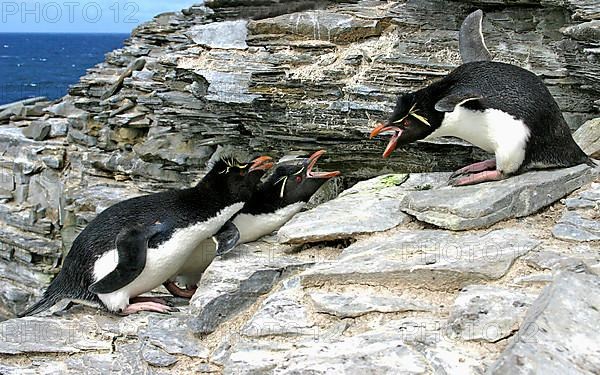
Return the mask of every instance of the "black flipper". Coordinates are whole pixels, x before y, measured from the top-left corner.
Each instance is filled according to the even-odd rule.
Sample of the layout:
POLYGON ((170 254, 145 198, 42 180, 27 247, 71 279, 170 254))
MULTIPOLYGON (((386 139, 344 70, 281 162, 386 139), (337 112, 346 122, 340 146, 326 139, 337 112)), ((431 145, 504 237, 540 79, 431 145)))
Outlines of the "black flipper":
POLYGON ((442 112, 453 112, 456 106, 461 105, 468 103, 467 107, 472 108, 476 108, 480 109, 483 108, 483 103, 480 101, 485 98, 476 92, 472 91, 460 91, 456 92, 451 92, 441 99, 435 104, 435 110, 442 112))
POLYGON ((163 230, 165 226, 161 223, 157 223, 149 226, 138 224, 122 229, 116 239, 116 244, 118 255, 118 263, 116 268, 110 273, 90 286, 89 291, 96 294, 102 294, 111 293, 121 288, 130 283, 142 273, 146 263, 147 248, 149 239, 163 230))
POLYGON ((237 244, 240 239, 240 233, 238 229, 230 219, 225 224, 214 237, 217 244, 216 256, 220 256, 225 254, 232 250, 237 244))
POLYGON ((459 34, 459 48, 461 57, 464 63, 479 61, 491 61, 492 57, 485 44, 482 32, 482 25, 483 13, 481 10, 477 10, 466 17, 461 26, 459 34))

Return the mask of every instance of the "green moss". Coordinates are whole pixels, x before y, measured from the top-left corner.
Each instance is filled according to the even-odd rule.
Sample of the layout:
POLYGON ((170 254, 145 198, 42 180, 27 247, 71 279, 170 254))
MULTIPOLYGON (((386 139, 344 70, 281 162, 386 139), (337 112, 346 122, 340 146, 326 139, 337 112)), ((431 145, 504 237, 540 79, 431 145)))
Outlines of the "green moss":
POLYGON ((381 183, 384 187, 388 187, 399 186, 407 180, 408 176, 409 175, 401 174, 393 174, 395 175, 390 175, 386 176, 381 179, 381 183))

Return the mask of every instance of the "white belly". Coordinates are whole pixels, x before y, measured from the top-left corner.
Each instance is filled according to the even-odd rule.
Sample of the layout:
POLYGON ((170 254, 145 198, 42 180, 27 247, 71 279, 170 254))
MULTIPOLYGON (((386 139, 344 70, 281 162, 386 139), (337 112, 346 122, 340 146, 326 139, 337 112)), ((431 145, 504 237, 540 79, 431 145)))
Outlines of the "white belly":
POLYGON ((523 122, 502 111, 495 109, 487 109, 483 111, 473 111, 458 105, 453 112, 446 113, 441 126, 425 139, 430 139, 445 136, 452 136, 460 138, 484 150, 495 154, 498 170, 507 173, 515 172, 521 165, 525 156, 525 148, 531 132, 523 122))
POLYGON ((298 202, 282 208, 272 213, 267 213, 258 215, 254 215, 241 213, 236 216, 233 221, 240 233, 240 243, 244 243, 254 241, 277 230, 293 217, 297 213, 305 206, 305 202, 298 202))
MULTIPOLYGON (((133 282, 114 292, 105 294, 97 294, 100 299, 111 311, 117 311, 126 307, 129 303, 129 299, 156 288, 175 274, 183 266, 190 255, 200 244, 204 240, 212 236, 237 212, 243 207, 243 203, 237 203, 222 210, 214 217, 204 222, 198 223, 189 227, 176 230, 170 239, 156 248, 147 249, 146 263, 142 272, 133 282)), ((95 282, 99 280, 114 270, 118 263, 118 254, 116 248, 104 254, 96 261, 94 271, 95 282)))
MULTIPOLYGON (((232 220, 240 233, 240 241, 237 243, 245 243, 254 241, 277 230, 288 221, 305 206, 305 202, 299 202, 280 209, 273 213, 257 215, 243 214, 239 214, 232 220)), ((208 239, 201 242, 199 246, 192 252, 188 259, 177 272, 178 276, 176 280, 185 285, 195 285, 200 279, 202 274, 212 261, 216 255, 216 245, 213 240, 208 239)))

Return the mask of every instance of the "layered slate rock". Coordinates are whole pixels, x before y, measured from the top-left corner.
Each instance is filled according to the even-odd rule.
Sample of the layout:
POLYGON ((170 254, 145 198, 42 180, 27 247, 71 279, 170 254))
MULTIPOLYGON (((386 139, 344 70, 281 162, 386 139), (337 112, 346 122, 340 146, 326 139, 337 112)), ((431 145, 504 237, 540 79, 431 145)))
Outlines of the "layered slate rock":
POLYGON ((553 236, 560 239, 575 241, 600 241, 600 183, 594 183, 590 189, 582 192, 575 197, 566 199, 565 203, 566 209, 562 216, 552 230, 553 236))
MULTIPOLYGON (((573 137, 584 152, 591 157, 596 159, 600 159, 600 118, 596 118, 588 121, 584 123, 581 127, 577 129, 573 135, 573 137)), ((600 25, 600 20, 598 22, 600 25)))
POLYGON ((450 329, 457 334, 460 339, 470 341, 479 341, 496 342, 505 338, 517 331, 528 309, 535 297, 516 290, 482 285, 471 285, 463 288, 454 303, 448 322, 450 329))
POLYGON ((488 370, 492 373, 522 374, 547 373, 591 374, 600 372, 600 343, 597 336, 600 331, 600 277, 583 273, 564 272, 557 275, 552 284, 548 286, 528 311, 519 331, 495 364, 488 370))
POLYGON ((2 340, 0 340, 0 354, 47 353, 75 353, 92 350, 111 350, 110 336, 98 335, 95 329, 95 320, 91 317, 80 316, 76 319, 53 319, 32 317, 10 320, 0 323, 0 329, 2 340))
POLYGON ((505 275, 515 260, 536 247, 540 243, 522 231, 511 229, 504 229, 483 233, 470 233, 460 234, 451 232, 431 230, 412 231, 400 230, 388 236, 378 236, 359 241, 346 248, 337 261, 320 264, 302 273, 303 285, 310 286, 319 285, 326 282, 337 284, 354 283, 371 283, 379 285, 387 285, 397 283, 432 290, 454 290, 469 284, 498 279, 505 275))
POLYGON ((488 227, 504 219, 527 216, 555 202, 566 195, 592 180, 599 171, 586 165, 581 165, 563 169, 529 172, 521 175, 513 176, 505 180, 463 187, 447 187, 439 189, 412 192, 403 199, 402 206, 404 211, 420 220, 446 229, 457 230, 462 230, 488 227))
POLYGON ((288 243, 302 243, 323 241, 353 237, 359 234, 379 232, 393 228, 410 220, 409 216, 402 212, 401 199, 410 191, 416 191, 445 185, 449 174, 445 173, 431 173, 433 174, 385 175, 361 182, 343 192, 335 199, 320 205, 314 209, 298 214, 278 231, 278 237, 281 242, 288 243))
POLYGON ((350 292, 343 293, 323 292, 310 292, 309 296, 317 312, 331 314, 341 318, 353 318, 375 312, 384 313, 419 311, 432 311, 436 308, 429 304, 394 296, 390 296, 374 295, 370 293, 350 292))
POLYGON ((368 372, 381 373, 394 373, 401 369, 406 374, 425 374, 429 373, 428 363, 423 356, 404 343, 400 337, 385 339, 378 341, 368 334, 351 337, 342 337, 338 340, 320 339, 302 342, 291 345, 262 342, 255 343, 245 342, 238 345, 225 363, 225 374, 250 374, 261 373, 296 374, 302 372, 307 372, 316 374, 339 373, 346 373, 351 374, 368 372))
POLYGON ((284 282, 283 289, 273 294, 266 299, 258 310, 242 329, 241 333, 246 336, 251 337, 259 337, 275 335, 284 336, 310 335, 314 336, 318 336, 318 328, 315 328, 315 323, 311 321, 307 308, 303 305, 303 293, 300 287, 298 278, 293 278, 284 282))
POLYGON ((205 271, 199 284, 196 292, 190 302, 192 315, 187 323, 189 327, 195 334, 206 334, 214 331, 219 324, 255 302, 258 297, 270 291, 273 286, 280 278, 283 272, 301 269, 314 262, 284 255, 283 248, 264 243, 241 244, 230 253, 223 257, 216 258, 205 271))

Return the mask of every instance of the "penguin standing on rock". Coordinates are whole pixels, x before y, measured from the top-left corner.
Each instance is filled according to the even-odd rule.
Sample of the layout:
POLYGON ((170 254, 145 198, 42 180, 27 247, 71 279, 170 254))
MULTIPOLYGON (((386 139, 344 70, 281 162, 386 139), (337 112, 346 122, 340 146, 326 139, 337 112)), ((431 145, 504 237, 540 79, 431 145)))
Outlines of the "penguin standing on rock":
POLYGON ((177 272, 200 242, 212 236, 234 215, 243 207, 245 201, 249 199, 265 171, 272 167, 271 158, 262 156, 249 163, 241 163, 234 159, 221 156, 213 163, 205 177, 193 188, 169 191, 133 198, 111 206, 100 214, 78 235, 64 261, 63 267, 45 292, 42 299, 19 316, 33 315, 47 309, 63 299, 90 302, 104 307, 110 311, 124 315, 142 311, 165 313, 176 311, 161 299, 137 297, 159 286, 177 272))
POLYGON ((189 258, 177 274, 177 281, 187 286, 187 289, 182 289, 177 286, 174 278, 164 284, 168 291, 175 296, 191 299, 201 275, 211 262, 215 256, 224 255, 238 244, 254 241, 280 228, 305 206, 314 193, 327 181, 332 178, 340 175, 340 171, 326 172, 318 172, 313 170, 319 158, 325 154, 324 149, 314 153, 308 158, 291 160, 280 162, 274 167, 272 172, 253 194, 251 198, 245 203, 244 208, 231 219, 214 237, 214 242, 209 240, 203 241, 198 248, 189 258))
POLYGON ((468 17, 461 31, 461 54, 466 62, 442 79, 414 92, 401 95, 389 120, 372 130, 371 139, 382 132, 393 132, 392 136, 383 154, 387 158, 399 144, 407 144, 418 140, 449 136, 458 137, 495 155, 494 159, 473 164, 460 169, 451 176, 451 185, 459 186, 498 180, 534 169, 569 167, 584 163, 595 165, 575 142, 558 106, 541 79, 531 72, 517 66, 498 62, 486 61, 490 56, 485 46, 481 32, 481 10, 468 17), (467 28, 474 22, 478 22, 478 27, 467 28), (477 28, 479 33, 468 32, 477 28))

